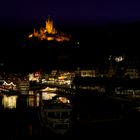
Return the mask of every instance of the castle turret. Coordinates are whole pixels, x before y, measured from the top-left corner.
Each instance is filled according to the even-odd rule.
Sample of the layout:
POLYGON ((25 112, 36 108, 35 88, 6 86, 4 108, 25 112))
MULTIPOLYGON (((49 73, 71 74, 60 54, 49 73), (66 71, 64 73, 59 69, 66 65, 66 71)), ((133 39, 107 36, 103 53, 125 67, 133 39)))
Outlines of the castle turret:
POLYGON ((47 21, 46 19, 46 32, 49 34, 56 34, 57 33, 54 27, 53 26, 53 22, 49 17, 47 21))
POLYGON ((54 40, 58 42, 68 41, 70 40, 70 36, 67 35, 61 32, 56 32, 58 31, 54 28, 53 23, 53 22, 49 17, 46 21, 46 26, 44 28, 40 28, 40 30, 38 31, 34 29, 34 30, 33 34, 31 34, 27 37, 30 38, 36 37, 41 40, 46 40, 50 41, 54 40))

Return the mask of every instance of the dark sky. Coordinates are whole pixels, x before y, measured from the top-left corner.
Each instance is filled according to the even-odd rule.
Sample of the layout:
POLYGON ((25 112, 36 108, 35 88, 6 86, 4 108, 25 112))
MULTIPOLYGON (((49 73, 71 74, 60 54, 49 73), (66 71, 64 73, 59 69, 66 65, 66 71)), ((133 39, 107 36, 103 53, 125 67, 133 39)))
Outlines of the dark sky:
POLYGON ((43 21, 50 15, 54 20, 56 22, 59 24, 64 23, 62 24, 75 25, 73 24, 80 25, 87 25, 96 24, 100 23, 101 24, 113 22, 124 22, 124 21, 128 22, 139 21, 140 19, 140 1, 138 0, 85 0, 2 0, 0 3, 0 18, 2 23, 8 22, 11 23, 25 24, 33 23, 41 21, 43 21))
MULTIPOLYGON (((104 25, 112 23, 119 23, 123 22, 129 23, 137 21, 140 21, 140 1, 138 0, 97 0, 0 0, 0 42, 1 40, 0 48, 4 48, 4 53, 1 53, 1 55, 7 53, 7 48, 10 48, 9 54, 13 56, 12 52, 14 52, 13 48, 20 42, 20 34, 27 34, 30 32, 26 26, 29 26, 32 32, 34 27, 38 24, 44 26, 46 18, 50 15, 54 21, 56 26, 61 26, 65 25, 78 27, 76 26, 85 26, 100 25, 104 25), (17 31, 15 31, 15 26, 16 28, 17 31), (23 28, 21 31, 21 26, 23 28), (1 33, 4 32, 5 34, 1 33), (26 31, 23 30, 26 29, 26 31), (7 40, 8 37, 8 42, 7 40)), ((127 47, 131 44, 131 48, 135 46, 137 47, 137 41, 139 44, 139 39, 140 29, 139 23, 137 26, 132 26, 136 29, 130 29, 129 26, 124 25, 120 30, 120 27, 114 28, 115 31, 109 28, 101 29, 91 34, 92 36, 85 34, 85 36, 80 40, 84 40, 86 35, 87 39, 90 36, 90 40, 94 45, 89 42, 87 46, 87 41, 85 41, 84 47, 94 48, 95 52, 99 56, 103 55, 100 52, 100 48, 106 50, 107 47, 112 50, 115 46, 117 48, 122 48, 127 47), (129 35, 127 32, 129 28, 129 35), (121 37, 120 35, 121 32, 121 37), (133 35, 133 40, 132 38, 133 35)), ((17 60, 16 57, 17 57, 15 54, 15 60, 17 60)), ((9 62, 9 57, 7 54, 8 60, 9 62)), ((104 53, 104 51, 101 52, 104 53)))
MULTIPOLYGON (((87 28, 87 26, 89 30, 91 26, 96 25, 104 25, 109 24, 109 25, 105 30, 100 29, 99 31, 97 28, 97 34, 93 28, 93 30, 96 37, 98 32, 99 36, 98 34, 99 41, 101 37, 102 38, 107 37, 103 40, 111 42, 107 40, 112 40, 113 36, 116 39, 121 38, 124 42, 128 40, 127 36, 125 41, 124 40, 124 35, 125 37, 129 29, 129 35, 134 36, 134 32, 140 32, 140 1, 138 0, 82 0, 2 0, 0 3, 0 26, 1 34, 2 38, 7 38, 7 32, 13 42, 14 39, 15 41, 19 40, 20 34, 27 35, 30 31, 31 33, 35 27, 45 26, 45 21, 48 17, 50 15, 54 21, 55 27, 63 31, 63 25, 70 27, 72 30, 74 26, 79 28, 78 32, 84 29, 87 30, 87 28), (127 25, 123 24, 122 28, 118 27, 112 28, 110 24, 115 23, 135 23, 135 21, 139 21, 137 25, 133 24, 131 29, 127 25), (120 32, 126 33, 120 38, 120 32), (80 28, 82 26, 86 27, 86 28, 80 28), (4 31, 5 35, 2 33, 4 31)), ((92 37, 94 36, 92 32, 92 37)), ((120 46, 119 44, 115 46, 120 46)), ((86 36, 88 35, 84 33, 86 36)), ((132 43, 134 42, 136 41, 132 41, 132 43)), ((5 39, 0 39, 3 40, 5 39)))

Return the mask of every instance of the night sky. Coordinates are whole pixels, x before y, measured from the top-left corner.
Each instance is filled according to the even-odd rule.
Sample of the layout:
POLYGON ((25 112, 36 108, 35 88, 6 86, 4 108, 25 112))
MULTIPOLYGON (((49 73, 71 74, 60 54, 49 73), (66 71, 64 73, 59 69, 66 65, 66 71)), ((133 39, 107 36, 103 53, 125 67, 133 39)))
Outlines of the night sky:
MULTIPOLYGON (((17 60, 17 51, 20 45, 20 41, 22 42, 25 36, 29 34, 35 27, 45 26, 45 21, 49 16, 53 19, 56 29, 61 29, 65 26, 73 30, 78 28, 78 36, 81 40, 80 41, 80 46, 83 50, 82 58, 87 55, 90 56, 97 56, 97 58, 102 60, 102 56, 106 55, 105 57, 111 53, 115 53, 121 51, 123 53, 127 51, 134 56, 138 52, 135 48, 140 45, 139 39, 140 37, 140 1, 132 0, 134 1, 126 0, 79 0, 49 0, 51 1, 43 0, 4 0, 0 2, 0 32, 1 30, 0 39, 1 42, 0 47, 5 52, 0 55, 4 57, 3 59, 7 58, 7 61, 10 61, 9 57, 15 56, 15 60, 17 60), (90 28, 93 27, 93 30, 90 28)), ((89 57, 90 61, 93 59, 89 57)))
POLYGON ((49 0, 51 1, 45 0, 11 0, 4 0, 0 2, 0 18, 2 23, 8 22, 20 24, 27 23, 27 24, 45 20, 48 16, 49 15, 59 24, 64 23, 62 24, 81 25, 101 24, 113 22, 128 22, 139 21, 140 19, 140 2, 137 0, 106 0, 49 0))

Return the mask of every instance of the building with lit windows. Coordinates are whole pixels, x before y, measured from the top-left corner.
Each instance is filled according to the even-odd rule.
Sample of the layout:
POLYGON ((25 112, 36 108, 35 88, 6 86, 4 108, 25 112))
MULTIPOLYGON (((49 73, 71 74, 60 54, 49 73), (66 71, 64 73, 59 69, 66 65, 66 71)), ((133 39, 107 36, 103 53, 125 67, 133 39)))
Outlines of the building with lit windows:
POLYGON ((140 78, 138 69, 136 68, 127 68, 125 74, 125 76, 127 76, 131 79, 133 79, 140 78))
POLYGON ((140 64, 140 61, 136 60, 129 60, 127 63, 124 74, 124 76, 130 78, 131 79, 135 79, 140 78, 140 66, 139 68, 140 64))
POLYGON ((82 70, 80 71, 81 75, 80 73, 81 77, 95 77, 95 70, 82 70))

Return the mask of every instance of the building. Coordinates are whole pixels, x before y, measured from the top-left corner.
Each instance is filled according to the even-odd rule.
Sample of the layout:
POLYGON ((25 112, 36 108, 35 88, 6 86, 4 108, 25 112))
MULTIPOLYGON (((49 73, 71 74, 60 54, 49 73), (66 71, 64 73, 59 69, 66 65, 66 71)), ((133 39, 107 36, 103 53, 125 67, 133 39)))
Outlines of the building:
POLYGON ((81 70, 80 73, 81 73, 81 77, 95 77, 95 70, 81 70))
POLYGON ((46 21, 46 23, 44 28, 40 28, 40 29, 39 31, 35 29, 34 28, 34 32, 28 36, 29 40, 31 38, 38 38, 40 40, 55 41, 59 42, 70 41, 70 36, 62 32, 58 32, 54 27, 53 20, 52 21, 49 17, 46 21))
POLYGON ((125 76, 127 76, 131 79, 133 79, 140 78, 139 76, 139 72, 137 68, 127 68, 125 74, 125 76))
POLYGON ((29 92, 29 85, 30 87, 29 81, 24 81, 26 80, 22 81, 19 81, 17 87, 17 88, 21 93, 22 94, 28 94, 29 92))

